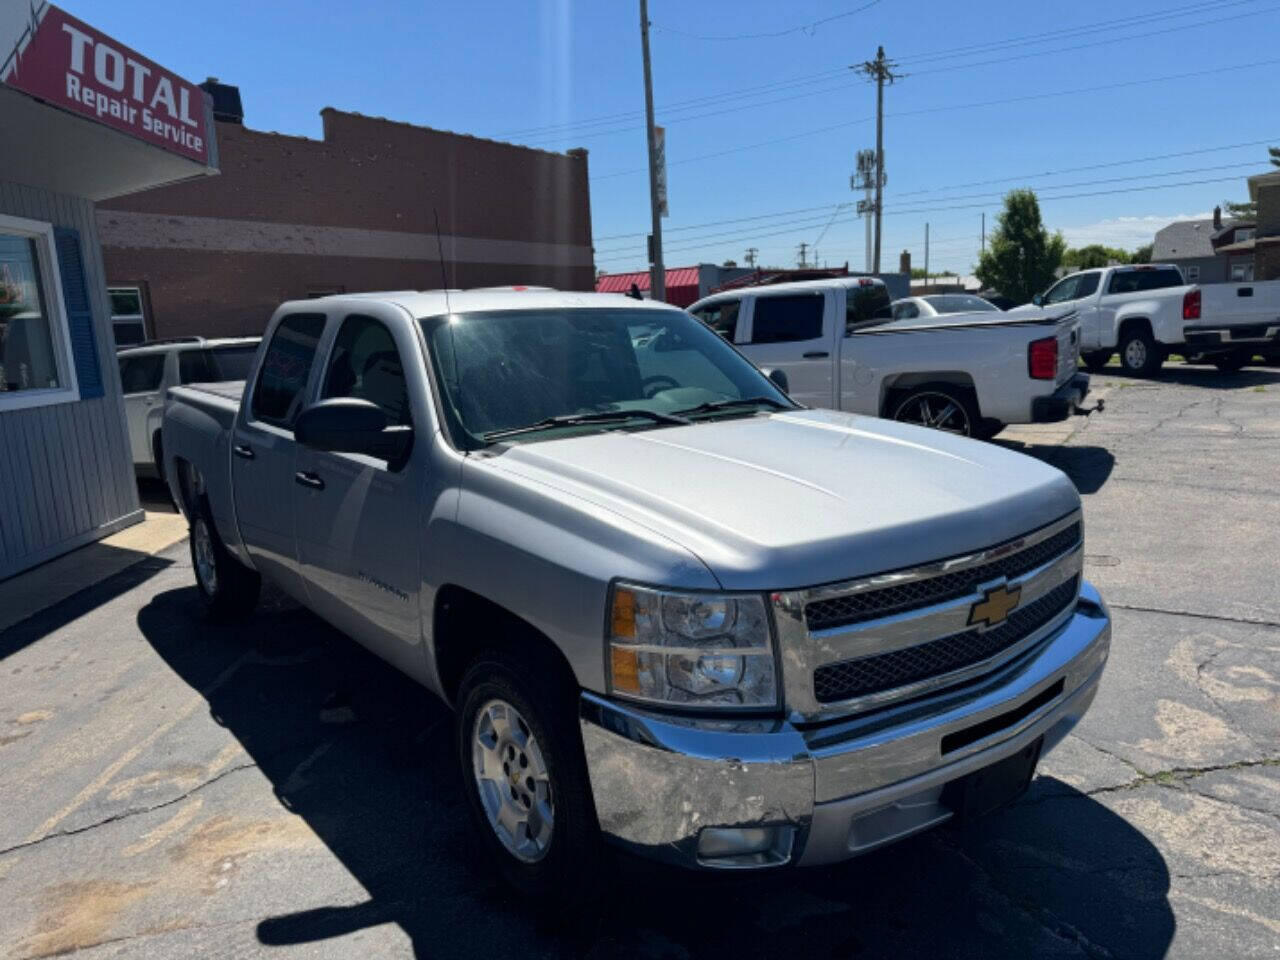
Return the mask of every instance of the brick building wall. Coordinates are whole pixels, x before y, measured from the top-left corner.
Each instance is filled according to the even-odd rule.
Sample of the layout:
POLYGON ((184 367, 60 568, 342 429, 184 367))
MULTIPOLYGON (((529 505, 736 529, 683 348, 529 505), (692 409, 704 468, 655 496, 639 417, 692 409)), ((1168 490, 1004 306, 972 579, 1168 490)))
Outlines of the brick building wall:
POLYGON ((218 123, 221 176, 202 181, 160 188, 102 203, 97 214, 109 285, 142 288, 151 338, 259 334, 277 303, 327 292, 435 288, 442 286, 441 249, 450 287, 528 284, 590 291, 594 280, 586 151, 553 153, 325 108, 322 112, 324 139, 316 140, 255 131, 234 123, 218 123))

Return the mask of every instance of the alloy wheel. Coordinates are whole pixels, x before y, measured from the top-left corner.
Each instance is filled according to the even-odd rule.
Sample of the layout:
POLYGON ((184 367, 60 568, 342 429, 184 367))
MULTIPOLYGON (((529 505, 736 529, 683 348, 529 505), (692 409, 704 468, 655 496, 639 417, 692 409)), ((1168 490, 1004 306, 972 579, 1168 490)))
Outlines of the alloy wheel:
POLYGON ((895 420, 911 423, 960 435, 969 436, 973 430, 967 413, 961 404, 951 397, 941 393, 925 392, 915 394, 904 402, 898 409, 895 415, 895 420))
POLYGON ((518 710, 505 700, 493 699, 484 704, 474 718, 472 736, 473 771, 481 803, 489 823, 504 848, 519 860, 530 864, 541 860, 549 850, 554 826, 554 804, 548 770, 542 753, 530 727, 518 710))
POLYGON ((194 522, 192 533, 195 570, 200 583, 209 596, 216 594, 218 583, 216 561, 211 533, 206 522, 202 517, 194 522))

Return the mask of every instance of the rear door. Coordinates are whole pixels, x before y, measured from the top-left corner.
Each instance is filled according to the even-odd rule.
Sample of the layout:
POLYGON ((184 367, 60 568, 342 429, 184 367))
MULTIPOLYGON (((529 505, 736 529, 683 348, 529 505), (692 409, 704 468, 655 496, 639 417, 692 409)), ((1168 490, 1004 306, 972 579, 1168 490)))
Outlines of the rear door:
POLYGON ((120 372, 129 439, 134 465, 153 463, 154 455, 148 429, 149 413, 160 408, 164 400, 160 392, 165 370, 166 353, 161 351, 122 356, 119 360, 120 372))
POLYGON ((259 571, 283 590, 301 601, 306 596, 297 561, 294 522, 294 501, 299 489, 294 480, 296 447, 292 429, 312 381, 315 356, 325 328, 326 315, 320 311, 284 315, 272 333, 252 388, 247 390, 232 436, 232 476, 237 519, 243 542, 259 571))
POLYGON ((789 382, 789 395, 798 402, 813 407, 833 407, 836 403, 834 377, 835 361, 833 355, 834 327, 834 290, 818 290, 801 292, 759 293, 749 298, 750 310, 748 338, 739 348, 757 367, 782 369, 786 374, 789 382))

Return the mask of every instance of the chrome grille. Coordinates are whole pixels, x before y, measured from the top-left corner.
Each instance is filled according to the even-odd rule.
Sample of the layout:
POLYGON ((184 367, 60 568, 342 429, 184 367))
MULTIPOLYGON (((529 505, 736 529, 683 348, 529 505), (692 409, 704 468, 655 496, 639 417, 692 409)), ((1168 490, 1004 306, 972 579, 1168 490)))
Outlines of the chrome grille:
POLYGON ((1001 577, 1015 579, 1048 562, 1076 545, 1081 537, 1081 524, 1076 522, 1053 535, 1022 550, 983 565, 920 580, 810 602, 804 609, 808 630, 814 631, 846 626, 910 611, 960 598, 975 592, 978 586, 1001 577))
MULTIPOLYGON (((947 674, 985 661, 1008 649, 1051 621, 1075 601, 1080 581, 1076 575, 1023 608, 1014 611, 1002 625, 985 631, 971 630, 891 652, 828 664, 818 668, 813 674, 815 699, 821 703, 830 703, 905 686, 924 679, 947 674)), ((1073 532, 1078 538, 1079 524, 1062 533, 1073 532)), ((988 573, 977 579, 982 580, 1000 575, 988 573)), ((1009 559, 1020 560, 1023 553, 1009 559)), ((1023 572, 1038 564, 1029 564, 1023 572)), ((1045 560, 1054 554, 1046 553, 1045 560)))

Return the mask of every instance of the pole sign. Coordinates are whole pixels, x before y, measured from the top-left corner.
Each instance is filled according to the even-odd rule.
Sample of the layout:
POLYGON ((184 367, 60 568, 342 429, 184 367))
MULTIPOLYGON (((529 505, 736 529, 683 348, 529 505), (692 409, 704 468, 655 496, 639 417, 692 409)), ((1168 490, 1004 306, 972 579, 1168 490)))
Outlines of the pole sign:
POLYGON ((665 158, 665 127, 655 125, 655 156, 656 178, 656 190, 659 213, 663 217, 668 216, 667 172, 665 158))
POLYGON ((212 119, 203 90, 51 4, 43 4, 25 16, 17 37, 7 30, 0 55, 7 58, 0 66, 0 80, 10 87, 123 132, 152 145, 207 165, 211 162, 212 119))

